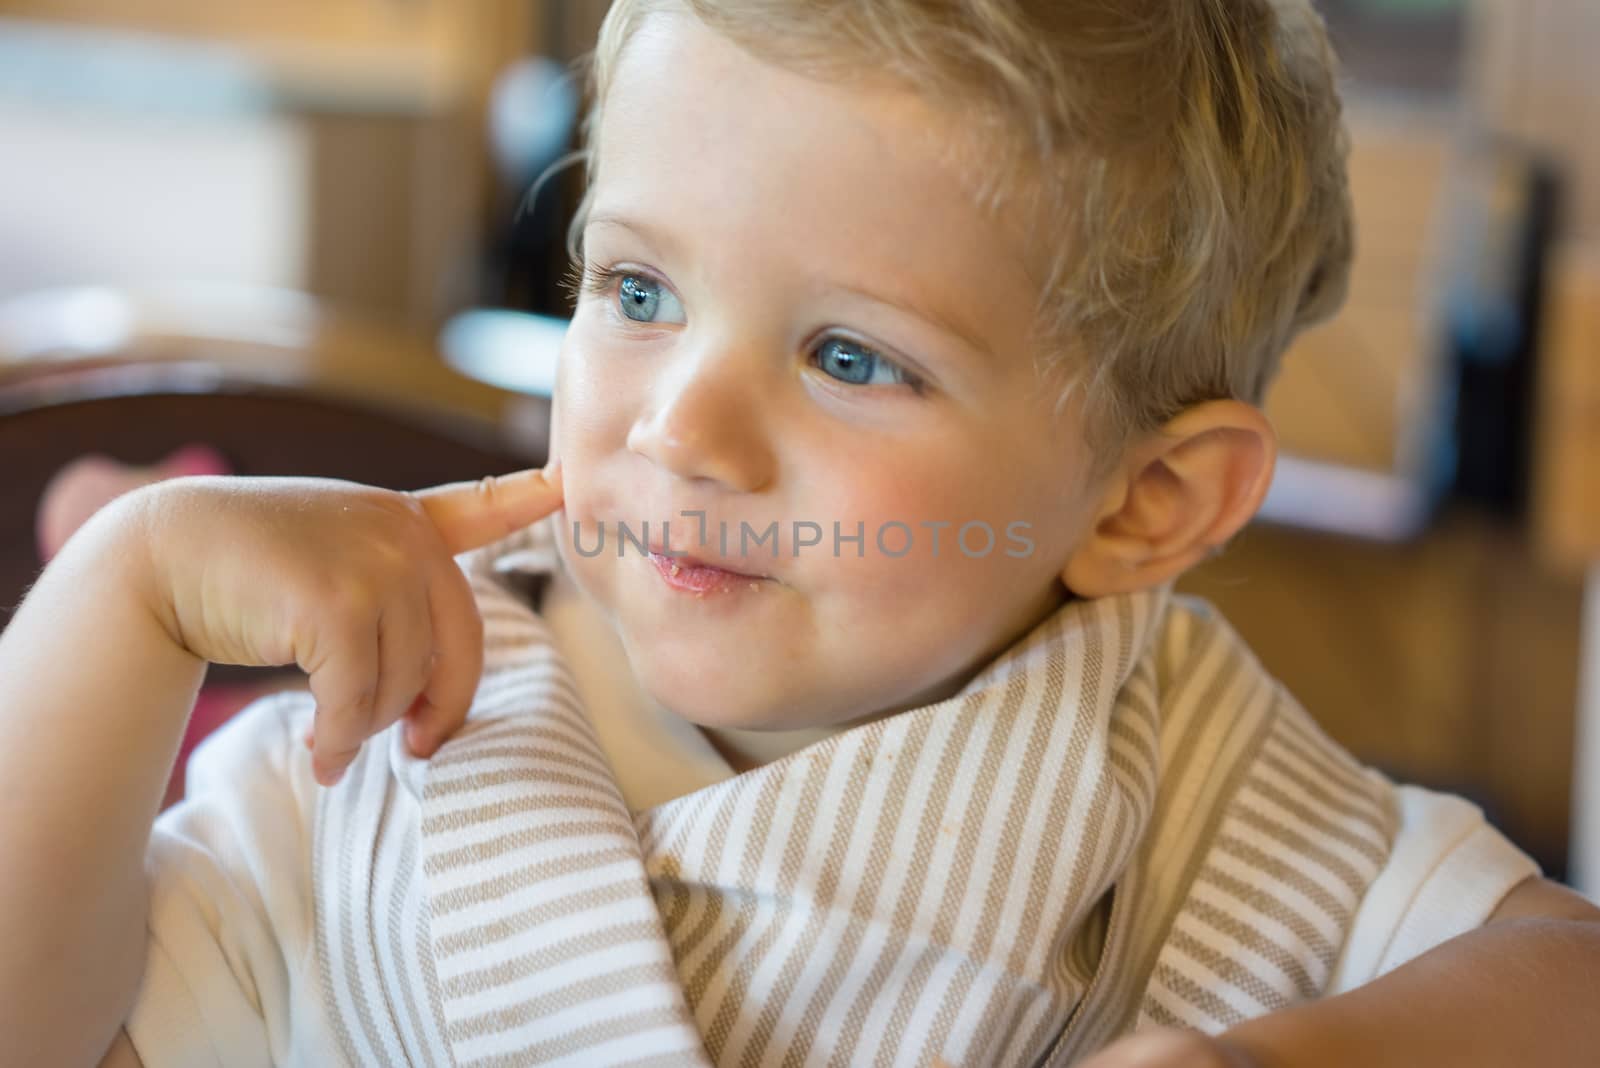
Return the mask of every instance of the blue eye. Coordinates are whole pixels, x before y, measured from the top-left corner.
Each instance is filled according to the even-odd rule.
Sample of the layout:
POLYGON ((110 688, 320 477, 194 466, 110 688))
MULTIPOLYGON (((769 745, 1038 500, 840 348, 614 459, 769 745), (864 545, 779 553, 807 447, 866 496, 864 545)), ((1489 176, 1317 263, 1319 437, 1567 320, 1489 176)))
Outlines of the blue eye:
POLYGON ((684 321, 681 304, 675 296, 663 286, 642 276, 624 273, 618 286, 617 297, 620 309, 627 318, 645 323, 684 321), (658 318, 663 312, 673 318, 658 318))
POLYGON ((824 372, 841 381, 854 385, 893 385, 898 384, 919 385, 915 378, 872 349, 842 338, 832 338, 823 343, 816 352, 815 361, 824 372))

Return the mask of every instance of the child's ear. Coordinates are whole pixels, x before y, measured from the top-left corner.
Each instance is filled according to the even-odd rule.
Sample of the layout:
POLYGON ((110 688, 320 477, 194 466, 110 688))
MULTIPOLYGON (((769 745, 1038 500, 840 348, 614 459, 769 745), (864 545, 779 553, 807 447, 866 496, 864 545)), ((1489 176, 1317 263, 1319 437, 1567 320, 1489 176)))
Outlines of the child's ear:
POLYGON ((1062 581, 1078 597, 1091 598, 1156 586, 1176 576, 1219 549, 1256 513, 1270 484, 1277 451, 1276 434, 1260 409, 1236 400, 1216 400, 1187 409, 1153 435, 1130 446, 1123 464, 1107 479, 1094 522, 1063 568, 1062 581))

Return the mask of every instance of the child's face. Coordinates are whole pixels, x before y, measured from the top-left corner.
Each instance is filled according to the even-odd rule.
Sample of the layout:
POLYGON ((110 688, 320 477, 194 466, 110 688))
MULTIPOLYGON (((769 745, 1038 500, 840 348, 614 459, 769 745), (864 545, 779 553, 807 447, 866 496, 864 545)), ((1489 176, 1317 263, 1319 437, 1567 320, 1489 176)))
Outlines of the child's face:
POLYGON ((583 240, 588 278, 561 358, 553 432, 567 490, 559 544, 568 569, 615 621, 639 682, 667 708, 702 726, 796 728, 853 722, 943 698, 1064 601, 1061 569, 1092 516, 1076 408, 1060 419, 1034 373, 1029 335, 1038 290, 1021 261, 1020 221, 986 217, 949 161, 961 121, 903 92, 818 83, 754 59, 687 15, 652 16, 629 44, 604 107, 594 201, 583 240), (726 581, 710 592, 684 592, 629 542, 618 559, 618 524, 658 536, 669 519, 673 550, 766 578, 726 581), (769 540, 740 554, 741 522, 756 536, 777 524, 778 559, 769 540), (849 536, 863 523, 865 544, 833 541, 834 522, 849 536))

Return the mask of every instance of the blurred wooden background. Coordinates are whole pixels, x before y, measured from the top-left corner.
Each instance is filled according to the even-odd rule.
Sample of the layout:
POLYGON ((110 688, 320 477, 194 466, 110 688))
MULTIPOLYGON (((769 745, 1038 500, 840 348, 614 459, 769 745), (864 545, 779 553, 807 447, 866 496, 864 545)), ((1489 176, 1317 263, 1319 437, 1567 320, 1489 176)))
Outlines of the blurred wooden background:
POLYGON ((1471 509, 1449 509, 1423 537, 1407 544, 1385 545, 1256 523, 1222 557, 1186 577, 1181 587, 1212 599, 1248 638, 1260 657, 1343 743, 1391 774, 1468 794, 1551 870, 1561 874, 1567 862, 1584 569, 1600 558, 1600 184, 1600 69, 1591 58, 1600 41, 1600 5, 1588 0, 1480 0, 1468 9, 1460 93, 1454 98, 1381 93, 1363 85, 1347 96, 1359 249, 1349 302, 1339 318, 1307 334, 1290 354, 1267 407, 1287 451, 1368 470, 1391 470, 1403 456, 1437 351, 1436 296, 1444 203, 1461 136, 1488 129, 1544 154, 1562 168, 1567 204, 1551 267, 1539 380, 1533 510, 1526 524, 1507 523, 1471 509))
MULTIPOLYGON (((1595 450, 1600 447, 1600 325, 1600 64, 1600 4, 1592 0, 1472 0, 1460 29, 1438 50, 1395 49, 1369 62, 1350 61, 1351 168, 1361 243, 1349 303, 1341 317, 1306 336, 1289 356, 1268 407, 1288 453, 1379 475, 1401 473, 1434 368, 1440 221, 1463 130, 1488 127, 1544 151, 1564 168, 1570 205, 1551 283, 1550 336, 1542 357, 1536 507, 1529 523, 1505 523, 1470 509, 1448 510, 1421 539, 1388 545, 1260 522, 1181 585, 1216 602, 1273 670, 1341 742, 1396 776, 1465 792, 1555 872, 1565 863, 1583 568, 1600 554, 1595 450), (1447 88, 1419 92, 1421 62, 1454 64, 1447 88)), ((238 119, 286 175, 259 195, 295 230, 238 271, 244 280, 296 286, 349 310, 427 333, 474 300, 485 235, 501 224, 485 142, 485 110, 495 80, 516 58, 540 49, 570 58, 590 43, 605 0, 287 0, 269 5, 228 5, 189 0, 0 0, 0 16, 49 27, 121 28, 160 33, 241 58, 264 87, 272 125, 249 113, 238 119)), ((86 131, 171 130, 137 116, 101 121, 71 107, 48 113, 61 139, 86 131)), ((124 206, 108 181, 94 225, 110 239, 124 206)), ((0 70, 0 128, 19 109, 0 70)), ((93 212, 93 204, 59 205, 63 220, 93 212)), ((144 196, 151 214, 171 208, 144 196)))

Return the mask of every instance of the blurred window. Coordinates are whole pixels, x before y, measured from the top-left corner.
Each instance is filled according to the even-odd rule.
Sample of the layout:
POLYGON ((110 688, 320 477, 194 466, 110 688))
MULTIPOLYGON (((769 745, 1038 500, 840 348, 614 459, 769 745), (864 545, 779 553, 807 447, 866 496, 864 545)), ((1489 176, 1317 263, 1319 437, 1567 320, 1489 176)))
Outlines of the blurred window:
POLYGON ((1325 18, 1348 80, 1354 87, 1452 94, 1462 86, 1466 17, 1470 0, 1319 0, 1317 6, 1325 18))

